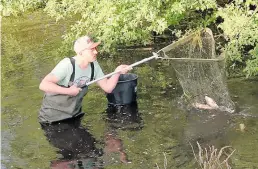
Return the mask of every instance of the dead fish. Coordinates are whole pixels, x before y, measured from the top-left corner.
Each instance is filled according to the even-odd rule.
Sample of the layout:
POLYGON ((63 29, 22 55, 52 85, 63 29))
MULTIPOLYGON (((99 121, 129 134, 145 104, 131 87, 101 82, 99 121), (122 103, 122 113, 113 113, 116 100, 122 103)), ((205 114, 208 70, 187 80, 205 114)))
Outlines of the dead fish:
POLYGON ((211 98, 207 96, 205 96, 206 103, 211 107, 214 109, 218 109, 219 107, 215 101, 211 98))
POLYGON ((239 124, 240 131, 243 132, 244 132, 246 127, 245 126, 242 122, 241 124, 239 124))
POLYGON ((193 106, 196 108, 201 109, 210 110, 215 109, 210 106, 206 104, 197 103, 193 103, 193 106))

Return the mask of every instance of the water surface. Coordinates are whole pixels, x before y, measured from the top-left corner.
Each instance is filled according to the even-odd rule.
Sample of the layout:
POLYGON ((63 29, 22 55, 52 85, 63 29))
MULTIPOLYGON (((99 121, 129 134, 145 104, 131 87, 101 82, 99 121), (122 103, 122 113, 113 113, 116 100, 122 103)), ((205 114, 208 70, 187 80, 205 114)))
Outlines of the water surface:
MULTIPOLYGON (((96 159, 104 168, 158 168, 163 168, 164 159, 167 159, 167 168, 194 168, 196 165, 190 143, 195 146, 197 140, 203 145, 215 145, 218 149, 227 144, 236 150, 230 161, 233 168, 239 169, 246 168, 256 168, 258 164, 258 143, 258 119, 253 116, 258 116, 258 96, 257 79, 249 80, 242 78, 231 79, 227 81, 232 100, 237 104, 237 113, 241 112, 239 116, 225 113, 189 112, 179 107, 177 102, 183 91, 176 79, 171 64, 166 61, 153 61, 135 68, 132 72, 138 75, 137 109, 126 109, 119 112, 137 112, 135 117, 107 116, 107 100, 103 91, 95 85, 90 86, 90 90, 83 102, 85 115, 82 119, 81 126, 96 141, 94 146, 106 152, 96 159), (105 141, 122 148, 122 152, 126 153, 131 163, 125 164, 120 161, 121 152, 114 151, 106 145, 105 141), (244 133, 238 128, 243 123, 246 127, 244 133), (110 138, 108 133, 115 137, 110 138)), ((64 164, 78 159, 84 167, 92 161, 79 155, 74 159, 64 158, 62 153, 58 152, 59 148, 49 141, 42 130, 37 118, 43 95, 38 86, 41 80, 55 65, 60 59, 67 56, 60 56, 57 50, 61 43, 61 35, 68 28, 69 22, 58 24, 40 13, 36 13, 19 18, 4 18, 2 28, 2 105, 1 109, 2 121, 2 168, 8 168, 41 169, 53 167, 60 161, 64 164)), ((150 56, 152 51, 130 51, 122 52, 111 58, 100 54, 97 58, 105 73, 110 73, 121 63, 129 64, 150 56)))

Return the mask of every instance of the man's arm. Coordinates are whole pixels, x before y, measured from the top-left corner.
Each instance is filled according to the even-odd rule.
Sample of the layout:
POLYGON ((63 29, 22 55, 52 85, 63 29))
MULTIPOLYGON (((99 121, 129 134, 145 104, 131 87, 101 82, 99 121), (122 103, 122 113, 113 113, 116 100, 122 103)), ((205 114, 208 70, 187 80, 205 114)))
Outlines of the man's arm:
POLYGON ((73 96, 76 96, 78 94, 81 89, 82 88, 77 88, 76 86, 72 86, 69 88, 62 87, 58 85, 57 86, 58 78, 56 76, 50 73, 42 80, 39 86, 39 89, 47 93, 48 93, 65 94, 73 96))
POLYGON ((118 73, 112 76, 108 79, 106 78, 99 81, 96 83, 107 93, 111 93, 116 86, 119 79, 120 74, 124 74, 128 72, 128 71, 132 69, 132 67, 130 67, 127 65, 122 65, 118 66, 115 70, 115 71, 119 71, 118 73))
POLYGON ((120 74, 121 73, 119 73, 114 75, 108 79, 106 78, 99 81, 96 83, 107 93, 111 93, 115 87, 118 81, 120 74))

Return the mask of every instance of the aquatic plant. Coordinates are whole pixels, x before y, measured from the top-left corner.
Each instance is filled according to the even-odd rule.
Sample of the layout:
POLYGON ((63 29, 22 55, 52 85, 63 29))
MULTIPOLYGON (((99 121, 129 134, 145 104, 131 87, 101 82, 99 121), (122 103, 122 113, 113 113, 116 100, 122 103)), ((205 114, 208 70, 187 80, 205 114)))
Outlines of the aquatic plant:
POLYGON ((229 164, 229 159, 233 154, 235 150, 231 151, 230 155, 229 153, 228 155, 225 150, 230 148, 230 146, 226 146, 222 147, 218 152, 218 149, 213 146, 209 146, 208 148, 202 148, 200 144, 197 142, 198 147, 199 151, 198 153, 198 157, 194 150, 193 146, 190 143, 195 159, 200 167, 202 169, 231 169, 231 167, 229 164))
MULTIPOLYGON (((167 160, 166 155, 163 151, 164 159, 164 164, 163 165, 164 169, 167 169, 167 160)), ((157 169, 161 169, 160 168, 156 162, 156 165, 157 169)))

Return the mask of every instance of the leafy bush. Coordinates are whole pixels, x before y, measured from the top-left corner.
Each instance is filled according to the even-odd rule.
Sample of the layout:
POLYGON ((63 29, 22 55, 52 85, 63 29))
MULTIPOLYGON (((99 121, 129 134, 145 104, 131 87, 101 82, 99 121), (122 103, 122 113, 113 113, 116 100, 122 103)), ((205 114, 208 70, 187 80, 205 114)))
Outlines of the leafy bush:
POLYGON ((103 41, 102 46, 102 51, 113 52, 115 48, 122 45, 124 46, 145 45, 153 43, 153 34, 158 35, 167 32, 170 37, 177 37, 189 30, 196 30, 207 26, 216 31, 218 27, 222 32, 227 42, 222 45, 230 64, 243 63, 244 67, 244 73, 248 76, 253 76, 258 74, 257 67, 258 54, 257 56, 258 23, 257 4, 256 0, 235 0, 228 4, 228 1, 203 0, 199 1, 193 0, 185 0, 177 1, 165 0, 161 1, 145 0, 137 1, 139 0, 112 0, 102 0, 97 2, 92 0, 20 0, 7 0, 2 3, 1 8, 4 15, 18 15, 19 13, 40 8, 44 8, 44 10, 49 16, 54 17, 57 21, 64 20, 71 18, 75 20, 70 29, 64 36, 64 46, 60 51, 64 54, 72 50, 72 42, 78 37, 85 34, 89 34, 99 40, 103 41), (223 21, 217 25, 214 24, 219 16, 223 21), (254 8, 250 10, 250 6, 254 8))
POLYGON ((258 48, 257 44, 258 40, 258 13, 257 15, 258 7, 254 10, 250 10, 250 5, 254 5, 256 3, 253 1, 248 1, 244 2, 240 0, 235 1, 235 2, 225 6, 224 8, 219 8, 217 14, 219 16, 223 18, 224 22, 218 25, 219 28, 223 30, 224 37, 228 41, 224 48, 225 53, 229 60, 233 63, 237 61, 240 62, 246 62, 246 67, 244 70, 247 76, 252 76, 258 74, 258 48), (245 49, 248 47, 250 49, 245 49))
POLYGON ((16 16, 22 13, 30 10, 34 10, 42 7, 46 4, 46 0, 1 0, 0 9, 3 15, 4 16, 8 16, 12 15, 16 16))

